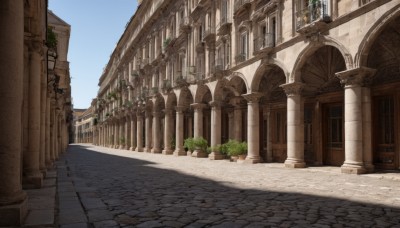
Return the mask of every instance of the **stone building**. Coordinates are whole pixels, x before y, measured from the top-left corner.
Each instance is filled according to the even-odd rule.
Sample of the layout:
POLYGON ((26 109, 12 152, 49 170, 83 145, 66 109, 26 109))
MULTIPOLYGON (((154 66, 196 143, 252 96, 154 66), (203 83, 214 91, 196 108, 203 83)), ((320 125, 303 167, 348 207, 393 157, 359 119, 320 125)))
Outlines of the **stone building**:
MULTIPOLYGON (((324 165, 341 166, 342 172, 359 174, 379 169, 399 169, 400 163, 400 49, 400 0, 305 0, 293 1, 271 0, 178 0, 174 1, 148 0, 142 2, 129 22, 100 78, 96 109, 99 121, 94 140, 97 145, 163 154, 186 155, 183 144, 185 138, 203 136, 212 147, 231 139, 243 140, 248 142, 247 163, 268 162, 282 162, 286 167, 301 168, 311 165, 324 165)), ((221 159, 221 154, 212 150, 209 159, 221 159)))
POLYGON ((93 133, 94 127, 97 123, 97 119, 95 118, 94 111, 94 107, 92 106, 85 110, 74 110, 74 129, 75 127, 74 136, 74 142, 77 143, 93 143, 93 133))
POLYGON ((70 121, 71 106, 69 68, 67 58, 70 26, 64 22, 52 13, 47 11, 47 0, 5 0, 0 2, 0 26, 2 30, 0 37, 0 124, 2 131, 0 143, 0 226, 20 226, 26 214, 28 201, 26 193, 22 188, 41 188, 46 174, 46 170, 52 167, 53 163, 66 148, 68 144, 68 129, 70 121))

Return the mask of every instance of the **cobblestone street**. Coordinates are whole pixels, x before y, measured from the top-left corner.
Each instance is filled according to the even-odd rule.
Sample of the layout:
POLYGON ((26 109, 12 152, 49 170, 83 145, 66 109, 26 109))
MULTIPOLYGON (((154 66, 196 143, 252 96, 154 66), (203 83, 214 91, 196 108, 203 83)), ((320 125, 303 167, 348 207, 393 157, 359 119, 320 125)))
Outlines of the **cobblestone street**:
POLYGON ((258 164, 254 165, 238 164, 227 160, 213 161, 198 158, 170 156, 111 149, 82 144, 70 146, 58 166, 58 192, 59 210, 58 223, 63 227, 85 227, 89 223, 97 227, 297 227, 400 227, 400 174, 383 175, 379 174, 370 174, 361 176, 341 174, 337 167, 325 167, 301 169, 284 169, 281 164, 258 164))

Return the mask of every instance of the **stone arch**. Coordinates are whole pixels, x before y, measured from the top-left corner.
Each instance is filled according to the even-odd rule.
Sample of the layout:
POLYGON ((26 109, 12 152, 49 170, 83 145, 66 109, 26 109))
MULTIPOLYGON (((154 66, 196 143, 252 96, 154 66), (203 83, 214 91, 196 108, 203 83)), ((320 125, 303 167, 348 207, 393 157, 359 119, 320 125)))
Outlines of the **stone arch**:
POLYGON ((189 107, 193 102, 193 96, 191 92, 188 88, 184 87, 183 88, 182 87, 178 96, 178 100, 177 102, 178 106, 189 107))
POLYGON ((266 63, 262 63, 258 68, 255 73, 251 83, 250 91, 253 92, 260 92, 261 84, 263 77, 264 79, 265 74, 272 70, 273 71, 280 69, 281 73, 285 76, 285 80, 282 84, 286 83, 288 78, 287 77, 289 74, 284 65, 284 64, 278 61, 274 60, 273 60, 266 63))
POLYGON ((199 85, 197 88, 195 97, 194 102, 195 103, 206 103, 211 101, 212 100, 212 96, 210 88, 209 89, 208 85, 199 85))
POLYGON ((316 42, 312 42, 305 48, 301 51, 294 65, 293 69, 292 74, 288 82, 300 82, 301 80, 301 72, 300 72, 304 65, 306 61, 308 61, 310 57, 314 55, 315 52, 321 48, 326 46, 330 46, 336 49, 340 52, 343 59, 345 63, 346 70, 354 68, 353 67, 353 65, 352 56, 345 46, 344 46, 337 41, 330 37, 326 36, 324 37, 318 37, 323 40, 316 42))
POLYGON ((165 101, 165 108, 168 109, 174 109, 177 105, 177 98, 175 93, 169 93, 167 96, 167 97, 165 101))
POLYGON ((324 93, 328 92, 339 91, 342 89, 339 78, 336 75, 336 73, 346 70, 346 65, 345 60, 340 50, 333 46, 327 45, 320 47, 316 50, 303 61, 303 63, 297 71, 296 74, 299 76, 296 81, 304 83, 306 85, 303 90, 305 95, 315 95, 324 93))
POLYGON ((370 52, 372 47, 376 40, 385 28, 387 28, 387 25, 391 23, 395 20, 399 20, 400 16, 400 5, 397 5, 392 9, 385 13, 371 28, 364 37, 354 58, 354 63, 356 68, 357 67, 366 66, 367 64, 369 52, 370 52))
POLYGON ((251 90, 247 81, 245 77, 242 73, 236 72, 234 72, 231 76, 227 78, 226 85, 234 88, 238 91, 239 91, 243 92, 240 94, 245 94, 250 92, 251 90), (242 86, 242 88, 239 88, 239 86, 242 86))
POLYGON ((165 109, 165 101, 164 97, 159 94, 156 96, 155 97, 154 102, 154 106, 153 110, 156 111, 163 111, 161 110, 165 109))

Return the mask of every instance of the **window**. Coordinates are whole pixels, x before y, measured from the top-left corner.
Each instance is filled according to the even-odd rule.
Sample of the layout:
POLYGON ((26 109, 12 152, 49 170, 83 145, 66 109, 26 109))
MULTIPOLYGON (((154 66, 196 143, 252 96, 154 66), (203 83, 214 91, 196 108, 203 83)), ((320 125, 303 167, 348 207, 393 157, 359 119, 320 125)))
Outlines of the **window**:
POLYGON ((343 107, 341 106, 331 106, 333 107, 329 107, 329 121, 329 147, 334 148, 342 148, 343 142, 343 138, 342 140, 343 134, 343 107))
POLYGON ((247 31, 243 33, 242 33, 240 37, 240 53, 244 59, 242 60, 246 60, 248 57, 248 33, 247 31))

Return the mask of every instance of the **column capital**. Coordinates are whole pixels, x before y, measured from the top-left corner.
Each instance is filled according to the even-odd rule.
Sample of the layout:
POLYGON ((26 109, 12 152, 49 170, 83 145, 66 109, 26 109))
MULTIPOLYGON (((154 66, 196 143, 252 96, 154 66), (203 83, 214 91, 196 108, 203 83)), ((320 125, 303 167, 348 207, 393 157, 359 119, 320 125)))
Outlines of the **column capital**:
POLYGON ((374 69, 366 67, 360 67, 358 68, 352 69, 336 73, 335 75, 339 78, 342 84, 346 86, 362 86, 370 84, 371 79, 372 79, 376 72, 376 69, 374 69))
POLYGON ((163 110, 161 111, 163 111, 165 115, 171 115, 173 111, 173 109, 168 108, 163 110))
POLYGON ((193 103, 195 104, 191 104, 191 107, 195 110, 201 110, 207 107, 207 105, 203 103, 193 103))
POLYGON ((263 95, 263 94, 258 92, 255 92, 251 93, 242 95, 248 102, 249 103, 255 103, 259 101, 259 100, 263 95))
POLYGON ((287 96, 288 97, 297 95, 301 95, 303 89, 305 85, 304 83, 297 82, 294 82, 290 83, 284 84, 280 86, 285 92, 287 96))
POLYGON ((186 108, 187 107, 181 106, 176 106, 175 109, 177 113, 182 113, 186 108))
POLYGON ((209 105, 213 108, 221 108, 221 107, 223 103, 220 101, 213 101, 209 102, 209 105))
POLYGON ((232 100, 231 98, 229 103, 235 107, 240 107, 242 105, 242 101, 243 101, 241 97, 239 96, 235 96, 237 97, 233 97, 232 100))
POLYGON ((162 116, 162 112, 158 111, 154 111, 153 113, 153 117, 161 117, 162 116))

